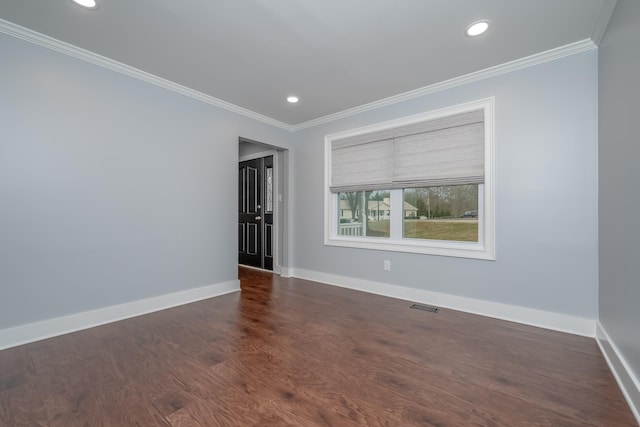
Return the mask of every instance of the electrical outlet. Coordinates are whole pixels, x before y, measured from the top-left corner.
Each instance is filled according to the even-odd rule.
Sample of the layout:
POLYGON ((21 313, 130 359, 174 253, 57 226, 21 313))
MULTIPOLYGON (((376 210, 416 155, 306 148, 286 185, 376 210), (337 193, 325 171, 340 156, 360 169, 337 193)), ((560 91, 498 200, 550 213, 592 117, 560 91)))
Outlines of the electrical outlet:
POLYGON ((384 260, 384 270, 387 271, 391 271, 391 264, 390 260, 384 260))

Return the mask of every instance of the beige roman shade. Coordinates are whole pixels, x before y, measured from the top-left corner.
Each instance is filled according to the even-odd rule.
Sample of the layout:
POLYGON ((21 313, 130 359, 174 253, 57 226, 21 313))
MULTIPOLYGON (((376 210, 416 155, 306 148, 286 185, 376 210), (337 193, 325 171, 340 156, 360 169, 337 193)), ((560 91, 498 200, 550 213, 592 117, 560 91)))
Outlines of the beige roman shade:
POLYGON ((472 184, 484 183, 484 114, 483 109, 445 117, 341 139, 333 140, 331 144, 331 182, 330 191, 335 192, 368 191, 384 189, 472 184))
POLYGON ((391 188, 393 177, 393 161, 394 151, 393 128, 383 131, 346 138, 332 141, 331 150, 331 192, 371 191, 391 188))

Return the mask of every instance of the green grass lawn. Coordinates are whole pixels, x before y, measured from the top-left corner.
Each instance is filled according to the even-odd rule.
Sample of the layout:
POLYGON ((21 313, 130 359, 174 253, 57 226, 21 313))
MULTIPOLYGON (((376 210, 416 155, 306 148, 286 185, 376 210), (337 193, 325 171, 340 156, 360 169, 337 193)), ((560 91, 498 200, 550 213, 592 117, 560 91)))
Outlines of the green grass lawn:
MULTIPOLYGON (((406 220, 404 223, 404 237, 409 238, 462 241, 478 242, 478 225, 477 221, 457 220, 449 221, 427 220, 406 220)), ((389 236, 390 225, 388 220, 370 221, 368 225, 373 234, 385 235, 389 236)))

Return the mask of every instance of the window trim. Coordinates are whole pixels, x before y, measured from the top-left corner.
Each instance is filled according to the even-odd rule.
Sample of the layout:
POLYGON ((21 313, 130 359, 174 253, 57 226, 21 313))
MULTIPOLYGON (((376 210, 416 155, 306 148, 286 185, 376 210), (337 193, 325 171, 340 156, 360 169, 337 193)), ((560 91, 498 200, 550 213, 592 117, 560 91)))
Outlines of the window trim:
MULTIPOLYGON (((483 99, 354 129, 327 135, 325 136, 324 157, 324 245, 331 246, 413 253, 487 260, 495 260, 495 97, 489 97, 483 99), (440 118, 479 109, 484 110, 484 184, 480 184, 478 203, 478 242, 469 242, 409 239, 402 238, 402 219, 394 221, 394 207, 397 216, 398 206, 402 214, 402 197, 394 197, 394 191, 390 193, 392 211, 391 218, 392 237, 394 226, 400 228, 400 238, 386 238, 343 236, 337 234, 339 218, 338 211, 338 194, 330 192, 331 162, 331 142, 335 140, 440 118)), ((403 190, 398 188, 400 195, 403 190)))

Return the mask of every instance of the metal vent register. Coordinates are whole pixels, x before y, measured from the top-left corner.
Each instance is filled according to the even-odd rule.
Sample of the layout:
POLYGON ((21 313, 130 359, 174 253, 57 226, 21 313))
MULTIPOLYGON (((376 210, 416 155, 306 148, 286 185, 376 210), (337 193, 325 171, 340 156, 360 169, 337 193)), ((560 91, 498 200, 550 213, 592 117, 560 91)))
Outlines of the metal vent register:
POLYGON ((414 304, 410 306, 410 308, 415 309, 421 310, 434 313, 438 313, 440 308, 433 306, 421 304, 414 304))

